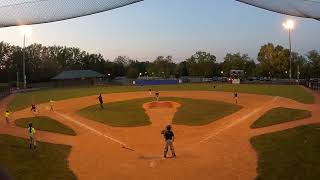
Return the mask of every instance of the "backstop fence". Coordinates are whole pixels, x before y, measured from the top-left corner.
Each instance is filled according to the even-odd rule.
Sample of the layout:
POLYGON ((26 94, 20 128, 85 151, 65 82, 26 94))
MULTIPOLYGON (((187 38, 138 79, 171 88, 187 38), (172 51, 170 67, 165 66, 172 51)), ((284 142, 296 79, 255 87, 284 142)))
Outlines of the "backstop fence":
POLYGON ((308 87, 313 90, 320 91, 320 82, 309 82, 308 87))
POLYGON ((0 99, 1 99, 9 95, 10 95, 11 92, 9 87, 0 87, 0 99))

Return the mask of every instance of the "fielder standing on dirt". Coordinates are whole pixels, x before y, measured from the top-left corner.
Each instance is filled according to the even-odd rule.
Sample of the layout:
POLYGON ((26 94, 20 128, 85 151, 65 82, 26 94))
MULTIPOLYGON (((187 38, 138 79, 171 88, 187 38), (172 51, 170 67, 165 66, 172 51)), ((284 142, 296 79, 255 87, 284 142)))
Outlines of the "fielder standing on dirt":
POLYGON ((238 97, 239 99, 238 94, 236 91, 234 94, 235 103, 238 104, 238 97))
POLYGON ((160 133, 163 134, 165 140, 164 157, 165 159, 167 156, 169 146, 172 153, 172 157, 176 157, 176 156, 173 144, 174 140, 174 133, 173 133, 171 125, 167 125, 166 130, 164 130, 160 133))
POLYGON ((102 95, 101 93, 98 97, 99 102, 100 104, 100 108, 101 110, 104 109, 103 102, 104 104, 102 95))
POLYGON ((149 93, 150 97, 152 94, 152 90, 153 89, 149 88, 149 93))
POLYGON ((52 99, 49 101, 50 105, 50 110, 53 111, 54 111, 54 107, 53 109, 54 105, 54 101, 52 99))
POLYGON ((9 118, 11 113, 10 113, 8 109, 5 113, 5 119, 8 126, 9 124, 9 118))
POLYGON ((160 97, 159 91, 156 91, 155 95, 156 99, 156 101, 159 101, 159 95, 160 97))
POLYGON ((34 103, 33 103, 32 103, 31 107, 31 111, 36 117, 38 112, 36 106, 34 103))

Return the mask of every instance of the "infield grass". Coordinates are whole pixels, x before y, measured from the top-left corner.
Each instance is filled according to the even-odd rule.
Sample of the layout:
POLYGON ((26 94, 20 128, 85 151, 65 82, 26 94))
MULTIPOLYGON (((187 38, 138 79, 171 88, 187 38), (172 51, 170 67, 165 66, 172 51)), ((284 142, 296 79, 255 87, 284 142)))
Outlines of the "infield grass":
MULTIPOLYGON (((118 127, 132 127, 149 125, 151 123, 143 108, 143 104, 154 100, 154 98, 145 98, 143 99, 138 99, 104 104, 105 108, 101 111, 99 105, 90 106, 79 111, 78 114, 86 118, 113 126, 118 127)), ((173 120, 173 124, 187 125, 192 126, 206 125, 214 121, 231 114, 241 109, 241 107, 237 105, 221 102, 215 101, 203 100, 180 98, 174 98, 167 97, 165 98, 161 98, 161 101, 173 101, 182 104, 175 115, 173 120)))

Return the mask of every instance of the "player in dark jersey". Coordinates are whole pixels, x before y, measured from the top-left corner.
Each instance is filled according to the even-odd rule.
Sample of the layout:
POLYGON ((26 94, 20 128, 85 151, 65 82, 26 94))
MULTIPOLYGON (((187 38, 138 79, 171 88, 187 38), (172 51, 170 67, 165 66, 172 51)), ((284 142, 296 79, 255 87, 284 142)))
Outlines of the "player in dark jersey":
POLYGON ((36 105, 33 103, 32 102, 31 108, 31 112, 36 116, 38 111, 37 110, 36 105))
POLYGON ((174 134, 172 130, 172 128, 169 124, 166 128, 166 130, 164 130, 160 133, 164 136, 165 141, 164 156, 165 159, 167 156, 169 146, 172 153, 172 157, 176 157, 176 156, 173 144, 174 140, 174 134))
POLYGON ((103 109, 104 109, 103 102, 104 104, 102 95, 101 93, 98 97, 99 102, 100 104, 100 108, 103 109))
POLYGON ((155 95, 156 99, 156 101, 159 101, 159 94, 160 96, 159 91, 156 91, 155 95))

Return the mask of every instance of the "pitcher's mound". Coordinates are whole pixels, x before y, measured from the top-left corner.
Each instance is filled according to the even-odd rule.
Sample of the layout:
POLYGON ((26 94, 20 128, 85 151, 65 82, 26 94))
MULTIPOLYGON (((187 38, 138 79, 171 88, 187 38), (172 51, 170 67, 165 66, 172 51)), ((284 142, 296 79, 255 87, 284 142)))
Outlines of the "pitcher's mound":
POLYGON ((152 109, 153 108, 173 108, 174 106, 172 102, 166 102, 162 101, 164 102, 158 101, 160 102, 152 102, 148 104, 148 108, 152 109))

